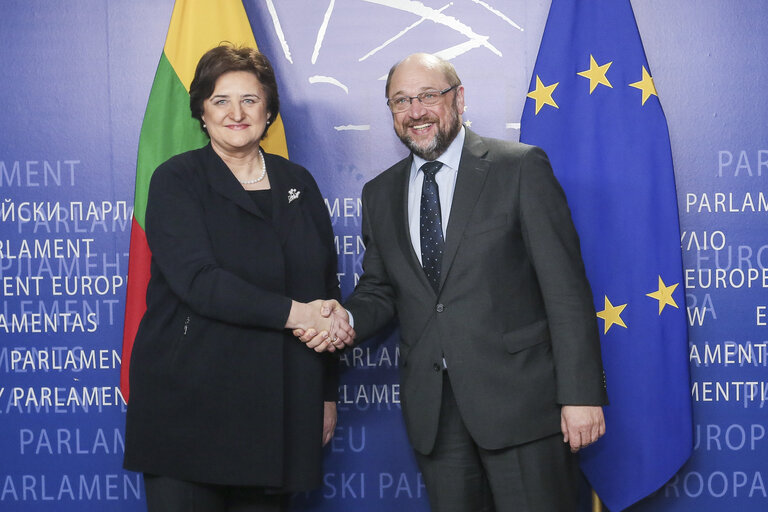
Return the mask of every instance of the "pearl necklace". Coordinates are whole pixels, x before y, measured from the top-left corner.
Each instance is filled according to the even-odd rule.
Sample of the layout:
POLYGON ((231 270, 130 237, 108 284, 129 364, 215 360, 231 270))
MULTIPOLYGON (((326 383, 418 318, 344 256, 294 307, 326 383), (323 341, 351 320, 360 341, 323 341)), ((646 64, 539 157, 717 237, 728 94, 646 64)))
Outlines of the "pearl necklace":
POLYGON ((238 180, 241 184, 246 185, 254 184, 259 182, 263 180, 266 175, 267 170, 265 160, 263 154, 261 150, 259 150, 259 154, 262 166, 262 171, 261 175, 257 178, 250 180, 242 181, 238 180))

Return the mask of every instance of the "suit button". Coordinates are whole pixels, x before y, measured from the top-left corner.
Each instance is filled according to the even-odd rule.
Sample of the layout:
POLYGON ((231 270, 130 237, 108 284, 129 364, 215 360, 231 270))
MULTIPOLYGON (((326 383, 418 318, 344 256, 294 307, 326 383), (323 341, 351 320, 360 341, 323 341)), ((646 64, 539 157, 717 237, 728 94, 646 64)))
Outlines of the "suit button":
POLYGON ((437 372, 439 372, 441 369, 440 365, 438 363, 434 363, 433 366, 433 370, 437 372))
POLYGON ((443 312, 444 310, 445 309, 443 304, 442 303, 438 303, 436 307, 436 311, 439 313, 443 312))

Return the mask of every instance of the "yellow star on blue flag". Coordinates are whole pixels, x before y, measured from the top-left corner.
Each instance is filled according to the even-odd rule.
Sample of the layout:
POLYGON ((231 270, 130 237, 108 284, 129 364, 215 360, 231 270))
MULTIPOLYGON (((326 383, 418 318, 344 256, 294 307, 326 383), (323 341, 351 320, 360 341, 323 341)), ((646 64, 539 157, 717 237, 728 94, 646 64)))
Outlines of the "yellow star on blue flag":
POLYGON ((627 327, 620 315, 628 304, 626 304, 615 306, 611 303, 607 296, 604 297, 604 309, 596 313, 596 316, 604 320, 604 334, 607 334, 610 328, 615 324, 625 328, 627 327))
POLYGON ((668 305, 678 308, 678 307, 672 295, 678 285, 678 282, 670 286, 666 286, 661 277, 662 276, 658 276, 658 290, 646 294, 647 296, 657 300, 659 308, 658 313, 661 314, 667 304, 668 305))
POLYGON ((550 85, 544 85, 538 75, 536 78, 536 87, 526 96, 535 100, 535 112, 537 115, 544 105, 548 105, 559 108, 552 96, 553 92, 558 85, 558 82, 550 85))
POLYGON ((658 97, 653 79, 644 65, 642 68, 642 80, 629 84, 630 87, 633 87, 642 91, 641 105, 645 105, 646 101, 653 95, 658 97))
POLYGON ((603 65, 598 65, 593 56, 590 53, 590 67, 586 70, 577 73, 577 75, 587 78, 590 83, 590 94, 592 94, 598 85, 603 85, 612 88, 613 86, 607 78, 606 74, 613 62, 609 62, 603 65))

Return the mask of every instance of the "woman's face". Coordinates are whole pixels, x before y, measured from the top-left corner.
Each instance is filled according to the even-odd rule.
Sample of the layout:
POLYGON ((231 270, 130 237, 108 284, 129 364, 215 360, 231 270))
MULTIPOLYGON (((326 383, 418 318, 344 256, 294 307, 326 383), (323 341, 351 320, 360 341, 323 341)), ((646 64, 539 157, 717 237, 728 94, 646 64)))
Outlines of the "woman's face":
POLYGON ((265 130, 269 116, 266 110, 266 100, 262 86, 254 74, 244 71, 234 71, 223 74, 217 79, 212 95, 204 101, 202 117, 214 148, 229 153, 238 153, 244 150, 256 150, 265 130))

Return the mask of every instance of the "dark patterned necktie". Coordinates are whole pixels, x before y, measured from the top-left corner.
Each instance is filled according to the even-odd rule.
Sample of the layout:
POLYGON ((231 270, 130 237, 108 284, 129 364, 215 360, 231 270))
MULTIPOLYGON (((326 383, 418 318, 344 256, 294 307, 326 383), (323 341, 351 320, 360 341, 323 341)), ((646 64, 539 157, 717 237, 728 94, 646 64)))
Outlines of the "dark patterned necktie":
POLYGON ((441 265, 444 244, 438 186, 435 179, 435 175, 439 171, 443 164, 437 161, 424 163, 421 168, 424 174, 424 178, 422 190, 420 212, 420 229, 422 266, 427 277, 436 293, 439 289, 441 265))

